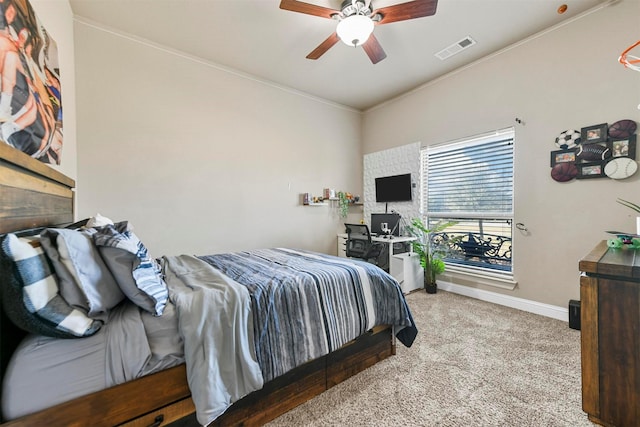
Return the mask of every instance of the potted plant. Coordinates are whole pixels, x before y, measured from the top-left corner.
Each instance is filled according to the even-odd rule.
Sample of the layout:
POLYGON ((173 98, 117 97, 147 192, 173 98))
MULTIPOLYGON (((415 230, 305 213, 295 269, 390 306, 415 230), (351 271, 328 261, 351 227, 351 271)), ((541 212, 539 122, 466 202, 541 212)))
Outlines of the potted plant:
POLYGON ((341 218, 346 218, 348 213, 350 200, 350 194, 346 192, 340 191, 337 194, 338 200, 338 204, 339 214, 341 218))
POLYGON ((413 218, 410 225, 406 227, 408 233, 417 239, 411 242, 413 250, 420 256, 420 263, 424 270, 424 285, 426 292, 432 294, 437 292, 437 287, 436 276, 443 273, 446 267, 442 257, 445 252, 434 247, 431 241, 432 235, 434 233, 440 232, 446 228, 457 223, 456 221, 438 222, 432 229, 428 229, 420 218, 413 218))

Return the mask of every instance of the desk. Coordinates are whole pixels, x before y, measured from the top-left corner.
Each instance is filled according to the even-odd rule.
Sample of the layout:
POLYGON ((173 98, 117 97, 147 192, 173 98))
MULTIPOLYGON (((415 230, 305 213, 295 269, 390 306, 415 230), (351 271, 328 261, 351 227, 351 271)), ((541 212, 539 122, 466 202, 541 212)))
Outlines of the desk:
MULTIPOLYGON (((413 253, 409 245, 409 252, 399 253, 394 253, 394 243, 407 243, 417 239, 411 236, 392 236, 388 238, 380 236, 372 236, 372 241, 386 244, 388 248, 388 257, 389 273, 400 283, 404 293, 423 287, 423 270, 419 263, 419 258, 417 254, 413 253)), ((337 235, 337 254, 341 257, 346 257, 346 251, 347 233, 341 233, 337 235)))

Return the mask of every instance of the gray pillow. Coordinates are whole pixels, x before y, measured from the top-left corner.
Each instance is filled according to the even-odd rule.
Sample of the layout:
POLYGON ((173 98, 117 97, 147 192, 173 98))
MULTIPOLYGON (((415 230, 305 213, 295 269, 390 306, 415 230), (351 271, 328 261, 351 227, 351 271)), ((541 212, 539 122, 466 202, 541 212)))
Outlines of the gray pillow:
POLYGON ((70 306, 59 293, 56 276, 52 269, 42 248, 39 244, 34 248, 28 241, 19 238, 13 234, 7 234, 0 241, 0 289, 2 293, 2 303, 8 317, 20 328, 32 333, 53 337, 62 338, 85 337, 93 334, 100 329, 102 322, 88 318, 83 312, 70 306))
POLYGON ((91 235, 95 233, 94 229, 79 230, 61 229, 45 229, 41 234, 41 243, 46 253, 49 257, 60 280, 60 292, 63 298, 71 305, 84 311, 89 317, 106 321, 110 310, 125 298, 109 269, 106 266, 93 242, 91 235))
POLYGON ((156 261, 148 255, 147 249, 133 232, 132 228, 126 221, 98 228, 93 237, 94 242, 109 269, 114 276, 120 288, 129 299, 143 309, 157 316, 161 316, 168 299, 168 290, 162 277, 160 267, 156 261))

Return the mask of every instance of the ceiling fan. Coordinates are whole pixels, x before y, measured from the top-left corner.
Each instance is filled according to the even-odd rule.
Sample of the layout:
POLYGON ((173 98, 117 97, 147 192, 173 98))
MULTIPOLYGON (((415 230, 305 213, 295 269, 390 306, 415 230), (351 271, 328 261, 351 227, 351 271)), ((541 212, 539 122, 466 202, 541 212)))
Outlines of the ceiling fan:
POLYGON ((375 25, 380 25, 434 15, 436 10, 438 0, 416 0, 377 9, 372 9, 371 0, 344 0, 340 10, 332 9, 295 0, 281 0, 280 8, 286 10, 337 20, 338 24, 335 31, 305 58, 310 59, 318 59, 341 39, 347 45, 356 47, 361 45, 374 65, 385 58, 386 54, 376 38, 372 33, 375 25))

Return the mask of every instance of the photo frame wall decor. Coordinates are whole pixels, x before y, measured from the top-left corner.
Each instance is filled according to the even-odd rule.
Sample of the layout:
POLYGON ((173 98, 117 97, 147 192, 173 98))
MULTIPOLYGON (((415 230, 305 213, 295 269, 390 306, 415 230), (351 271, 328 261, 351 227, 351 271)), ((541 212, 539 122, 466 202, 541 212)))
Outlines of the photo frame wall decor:
POLYGON ((551 159, 550 166, 553 167, 557 164, 560 163, 572 162, 576 162, 576 151, 575 147, 570 149, 551 151, 551 159))
POLYGON ((608 123, 603 123, 601 124, 595 125, 581 128, 581 144, 590 144, 595 143, 606 142, 608 137, 608 123))
POLYGON ((604 170, 604 164, 600 162, 593 162, 591 163, 582 163, 577 165, 577 174, 576 179, 582 179, 601 178, 606 177, 604 170))
POLYGON ((550 152, 551 178, 558 182, 566 182, 578 179, 610 178, 616 180, 625 179, 635 174, 639 167, 635 160, 636 152, 636 135, 637 123, 631 119, 618 120, 612 124, 604 123, 583 127, 579 131, 571 129, 561 132, 555 139, 555 145, 558 149, 550 152))
POLYGON ((629 157, 635 160, 636 154, 636 135, 632 135, 625 139, 616 139, 608 141, 607 145, 611 152, 611 156, 615 158, 618 157, 629 157))

